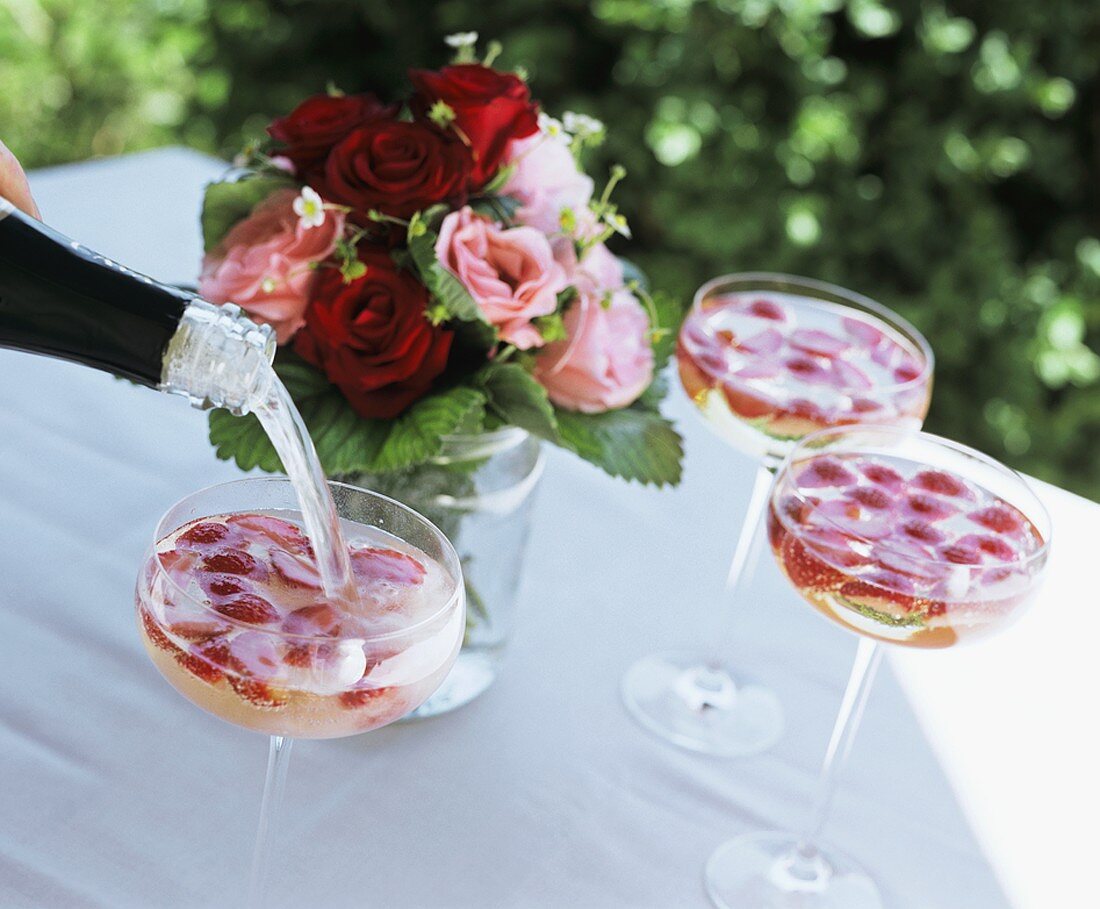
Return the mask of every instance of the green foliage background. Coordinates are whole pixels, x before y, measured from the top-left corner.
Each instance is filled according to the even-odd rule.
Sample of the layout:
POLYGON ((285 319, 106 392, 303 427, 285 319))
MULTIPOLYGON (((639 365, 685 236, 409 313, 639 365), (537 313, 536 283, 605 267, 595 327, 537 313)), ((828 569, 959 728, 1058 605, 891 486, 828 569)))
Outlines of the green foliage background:
POLYGON ((601 117, 612 127, 600 163, 622 162, 630 173, 619 198, 636 231, 630 251, 658 286, 685 295, 708 276, 732 270, 782 270, 829 279, 877 297, 913 320, 931 339, 940 361, 929 428, 972 444, 1031 473, 1100 499, 1100 115, 1100 6, 1088 0, 653 0, 519 0, 490 5, 472 0, 276 0, 0 0, 0 135, 30 167, 176 142, 228 154, 303 96, 333 81, 345 89, 399 90, 406 66, 444 63, 441 35, 470 28, 504 43, 503 65, 523 64, 551 112, 573 109, 601 117))

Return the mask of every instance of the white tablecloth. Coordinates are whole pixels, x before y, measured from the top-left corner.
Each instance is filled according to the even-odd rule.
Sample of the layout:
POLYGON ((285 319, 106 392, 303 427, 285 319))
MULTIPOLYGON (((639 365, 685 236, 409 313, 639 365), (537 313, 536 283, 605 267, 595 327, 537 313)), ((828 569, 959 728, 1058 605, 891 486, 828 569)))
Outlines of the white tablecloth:
MULTIPOLYGON (((712 848, 731 834, 801 822, 855 644, 801 603, 766 558, 738 620, 734 653, 740 664, 775 685, 787 710, 788 731, 774 752, 741 762, 709 759, 670 747, 635 728, 619 704, 618 679, 633 659, 660 646, 695 645, 716 598, 751 481, 751 465, 712 438, 679 399, 670 405, 689 443, 685 483, 662 493, 616 482, 567 454, 552 450, 539 498, 516 635, 505 672, 488 694, 455 714, 345 740, 298 743, 292 761, 276 863, 280 905, 348 907, 578 907, 635 909, 706 906, 700 868, 712 848)), ((205 417, 184 403, 69 364, 0 350, 0 906, 216 907, 237 905, 243 894, 266 756, 266 740, 205 715, 175 693, 156 672, 139 644, 131 613, 134 574, 157 517, 180 495, 239 473, 214 458, 205 440, 205 417)), ((985 651, 908 655, 900 664, 921 724, 891 671, 882 672, 841 788, 828 835, 876 874, 891 908, 1075 907, 1090 866, 1076 863, 1099 807, 1082 800, 1096 794, 1095 705, 1082 692, 1095 686, 1085 652, 1100 630, 1078 634, 1094 595, 1085 535, 1094 532, 1100 507, 1044 487, 1060 538, 1056 578, 1030 617, 985 651)), ((192 281, 200 249, 196 220, 202 184, 220 173, 219 163, 188 151, 167 150, 39 172, 31 179, 48 222, 106 254, 166 280, 192 281)))

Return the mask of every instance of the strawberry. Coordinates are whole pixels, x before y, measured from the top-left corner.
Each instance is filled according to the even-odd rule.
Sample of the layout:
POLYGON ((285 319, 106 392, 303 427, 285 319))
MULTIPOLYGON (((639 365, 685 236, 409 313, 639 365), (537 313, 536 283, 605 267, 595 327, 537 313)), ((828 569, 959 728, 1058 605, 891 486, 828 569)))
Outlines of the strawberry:
POLYGON ((180 651, 179 649, 168 637, 157 621, 145 607, 141 607, 139 611, 140 619, 147 638, 158 648, 170 652, 180 651))
POLYGON ((215 666, 237 673, 244 672, 246 668, 243 662, 234 655, 228 643, 224 641, 220 641, 202 646, 199 651, 202 657, 215 666))
POLYGON ((677 349, 677 362, 681 383, 688 395, 694 400, 699 401, 710 388, 714 387, 715 383, 694 361, 686 352, 681 343, 677 349))
POLYGON ((783 542, 781 555, 783 568, 794 586, 800 589, 828 590, 839 586, 844 580, 844 575, 815 555, 797 538, 789 535, 783 542))
POLYGON ((997 533, 1017 533, 1023 528, 1023 521, 1018 511, 1005 506, 994 505, 971 513, 967 516, 970 520, 997 533))
POLYGON ((905 362, 894 370, 894 379, 900 384, 909 382, 914 380, 921 375, 922 370, 916 362, 910 360, 905 362))
POLYGON ((204 643, 225 634, 231 629, 226 625, 211 621, 203 621, 183 621, 172 623, 169 627, 172 634, 179 638, 198 643, 204 643))
POLYGON ((785 362, 786 369, 796 378, 807 383, 823 383, 829 381, 832 374, 811 357, 801 355, 788 358, 785 362))
POLYGON ((222 671, 202 657, 193 653, 180 652, 176 657, 178 663, 189 672, 204 681, 213 684, 222 679, 224 675, 222 671))
POLYGON ((872 510, 887 510, 893 503, 893 499, 880 488, 873 486, 859 486, 845 491, 849 498, 872 510))
POLYGON ((902 532, 919 542, 931 545, 936 545, 943 542, 946 538, 944 533, 927 522, 919 520, 910 520, 901 525, 902 532))
POLYGON ((363 688, 351 690, 344 692, 339 695, 339 700, 342 706, 348 709, 357 709, 365 706, 373 700, 384 695, 392 689, 389 687, 382 687, 378 688, 363 688))
POLYGON ((883 405, 878 402, 868 398, 852 398, 852 410, 856 413, 863 414, 876 412, 883 409, 883 405))
POLYGON ((783 338, 779 331, 773 328, 768 328, 744 340, 737 346, 745 352, 756 355, 767 355, 777 353, 783 343, 783 338))
POLYGON ((279 617, 278 613, 269 601, 257 595, 245 593, 237 596, 231 600, 215 605, 215 610, 233 620, 250 624, 265 624, 276 621, 279 617))
POLYGON ((784 322, 788 319, 781 306, 775 302, 764 298, 760 298, 751 302, 747 308, 747 312, 756 317, 776 321, 784 322))
POLYGON ((729 407, 732 412, 746 419, 754 419, 766 416, 774 412, 776 408, 776 404, 773 400, 738 383, 725 382, 722 389, 729 407))
POLYGON ((273 567, 282 580, 292 587, 313 589, 320 590, 321 586, 319 571, 314 564, 280 549, 273 549, 270 554, 273 567))
POLYGON ((335 636, 340 634, 341 629, 340 620, 340 613, 332 606, 326 603, 320 603, 293 610, 286 616, 282 625, 282 630, 291 634, 310 635, 325 633, 335 636))
POLYGON ((200 585, 209 596, 218 597, 228 597, 249 592, 248 586, 240 579, 232 575, 222 574, 207 575, 201 572, 198 577, 200 585))
POLYGON ((857 477, 839 460, 831 456, 819 455, 810 459, 807 465, 795 478, 798 486, 802 488, 813 488, 847 486, 855 484, 857 477))
POLYGON ((884 464, 871 461, 860 464, 859 468, 863 475, 873 482, 895 492, 901 489, 904 483, 902 476, 895 470, 884 464))
MULTIPOLYGON (((837 358, 832 363, 834 382, 837 388, 849 391, 857 390, 864 391, 872 388, 873 384, 870 378, 860 369, 844 360, 837 358)), ((870 402, 872 411, 880 406, 874 402, 870 402)), ((857 403, 853 400, 853 409, 858 409, 857 403)), ((866 399, 861 399, 865 407, 867 403, 866 399)))
POLYGON ((194 524, 177 538, 177 545, 181 545, 185 548, 202 548, 214 545, 226 539, 229 535, 229 529, 225 524, 209 521, 201 521, 194 524))
POLYGON ((958 545, 972 547, 1001 562, 1011 562, 1017 560, 1017 554, 1015 549, 1003 539, 997 536, 980 534, 970 534, 958 539, 958 545))
POLYGON ((426 571, 423 565, 411 556, 397 550, 370 547, 359 549, 354 549, 350 553, 353 572, 358 578, 368 580, 381 580, 408 586, 419 584, 423 581, 426 571))
POLYGON ((908 513, 918 518, 932 522, 941 520, 957 512, 958 508, 937 497, 922 493, 915 493, 908 496, 904 507, 908 513))
POLYGON ((885 337, 881 331, 863 320, 851 317, 843 317, 842 326, 849 335, 867 347, 873 348, 878 346, 883 341, 885 337))
POLYGON ((826 357, 831 359, 837 356, 850 346, 847 342, 827 332, 817 329, 809 329, 801 328, 791 333, 789 340, 792 347, 809 353, 826 357))
POLYGON ((238 695, 242 698, 257 706, 266 707, 280 707, 286 704, 289 699, 287 693, 256 680, 232 676, 228 676, 228 681, 238 695))
POLYGON ((247 552, 236 550, 224 550, 207 556, 203 559, 203 566, 205 570, 226 574, 247 576, 256 573, 258 564, 255 558, 247 552))
POLYGON ((962 496, 969 491, 963 482, 953 475, 943 471, 933 470, 924 470, 917 473, 912 480, 913 485, 932 493, 954 497, 962 496))
POLYGON ((980 552, 976 547, 966 546, 958 542, 939 548, 939 554, 948 561, 960 565, 975 565, 980 564, 982 560, 980 552))
POLYGON ((914 584, 910 578, 887 569, 883 569, 856 579, 848 580, 839 590, 839 596, 853 609, 884 624, 901 626, 922 624, 929 605, 928 599, 914 595, 914 584))

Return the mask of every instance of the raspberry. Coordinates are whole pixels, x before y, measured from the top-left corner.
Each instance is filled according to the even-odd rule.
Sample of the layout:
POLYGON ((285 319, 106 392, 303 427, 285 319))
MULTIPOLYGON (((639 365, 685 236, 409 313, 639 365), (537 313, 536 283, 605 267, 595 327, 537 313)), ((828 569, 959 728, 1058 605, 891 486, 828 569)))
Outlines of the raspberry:
POLYGON ((266 624, 277 620, 279 615, 270 602, 259 596, 252 594, 240 594, 233 599, 215 606, 216 611, 234 620, 250 624, 266 624))

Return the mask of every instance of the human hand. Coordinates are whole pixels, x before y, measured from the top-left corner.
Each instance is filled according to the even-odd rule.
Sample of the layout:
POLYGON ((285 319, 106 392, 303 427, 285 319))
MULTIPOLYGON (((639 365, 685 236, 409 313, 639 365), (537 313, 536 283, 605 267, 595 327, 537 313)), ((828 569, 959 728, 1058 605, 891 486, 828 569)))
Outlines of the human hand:
POLYGON ((40 218, 40 213, 32 197, 24 171, 16 158, 6 146, 0 140, 0 195, 28 214, 36 218, 40 218))

